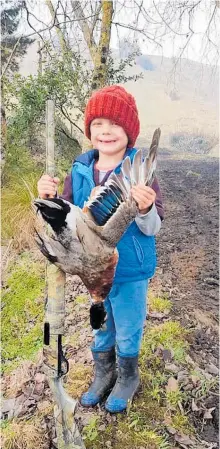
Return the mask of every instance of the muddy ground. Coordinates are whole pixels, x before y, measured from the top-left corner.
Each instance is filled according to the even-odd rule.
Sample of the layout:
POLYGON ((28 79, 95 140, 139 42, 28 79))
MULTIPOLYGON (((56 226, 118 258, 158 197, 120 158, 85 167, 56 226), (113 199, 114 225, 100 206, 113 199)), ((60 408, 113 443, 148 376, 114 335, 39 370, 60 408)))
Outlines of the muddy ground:
MULTIPOLYGON (((218 239, 219 219, 219 161, 215 159, 197 157, 177 156, 167 151, 161 151, 158 166, 158 175, 163 197, 165 209, 165 219, 161 230, 157 238, 158 258, 158 266, 157 273, 150 286, 156 291, 168 294, 173 303, 173 313, 181 322, 184 326, 192 330, 191 353, 194 360, 204 368, 209 362, 218 367, 218 317, 219 295, 219 243, 218 239)), ((216 409, 213 422, 204 429, 199 429, 202 435, 206 441, 218 441, 218 413, 216 409)), ((218 402, 216 396, 212 396, 206 406, 215 406, 218 402)))
POLYGON ((162 153, 158 165, 158 175, 164 202, 165 212, 165 220, 157 240, 158 254, 158 277, 165 288, 171 288, 171 298, 180 300, 177 306, 190 309, 198 309, 199 314, 205 310, 205 315, 211 315, 214 324, 218 316, 218 278, 218 227, 219 211, 218 207, 219 191, 219 186, 218 182, 219 170, 218 160, 209 158, 199 159, 172 159, 167 155, 162 153))

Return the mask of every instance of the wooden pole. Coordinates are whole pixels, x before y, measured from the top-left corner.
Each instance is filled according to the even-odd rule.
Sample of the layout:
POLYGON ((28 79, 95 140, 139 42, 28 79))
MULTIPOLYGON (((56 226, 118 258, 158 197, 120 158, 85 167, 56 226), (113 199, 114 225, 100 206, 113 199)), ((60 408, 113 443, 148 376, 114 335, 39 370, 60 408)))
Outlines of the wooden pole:
MULTIPOLYGON (((44 345, 43 352, 45 371, 48 378, 49 384, 57 404, 55 405, 54 412, 55 422, 57 435, 58 449, 86 449, 80 435, 74 419, 74 415, 77 402, 66 393, 63 387, 61 378, 68 370, 68 362, 65 358, 62 349, 62 336, 64 335, 65 313, 65 286, 66 276, 64 272, 54 265, 48 262, 46 266, 47 296, 45 307, 44 336, 44 345)), ((48 100, 46 106, 46 172, 53 178, 55 174, 54 142, 55 128, 55 106, 53 100, 48 100)))

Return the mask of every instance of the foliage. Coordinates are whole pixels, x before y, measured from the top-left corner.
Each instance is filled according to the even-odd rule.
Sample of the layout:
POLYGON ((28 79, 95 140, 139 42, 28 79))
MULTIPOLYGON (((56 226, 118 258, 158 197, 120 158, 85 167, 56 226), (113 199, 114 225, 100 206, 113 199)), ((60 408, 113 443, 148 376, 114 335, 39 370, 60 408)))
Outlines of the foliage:
POLYGON ((127 72, 128 67, 134 67, 135 65, 135 59, 137 55, 137 51, 133 51, 124 59, 119 59, 121 60, 117 61, 117 64, 112 54, 110 52, 108 59, 108 65, 107 80, 106 84, 109 85, 121 83, 123 84, 129 81, 134 81, 135 83, 139 79, 143 78, 143 74, 141 72, 139 73, 140 74, 127 76, 126 72, 127 72))
MULTIPOLYGON (((23 7, 22 4, 23 2, 19 0, 16 1, 8 0, 5 5, 5 6, 1 12, 1 29, 2 33, 1 46, 1 60, 3 69, 7 63, 11 53, 18 39, 17 34, 15 37, 20 20, 20 13, 23 7)), ((22 37, 19 42, 19 44, 13 57, 10 63, 9 72, 15 72, 18 68, 18 58, 22 56, 26 53, 28 45, 29 45, 34 41, 31 39, 26 37, 22 37)))
POLYGON ((175 133, 170 136, 170 140, 171 146, 175 147, 178 150, 182 152, 186 152, 200 154, 208 154, 211 149, 218 143, 218 138, 215 136, 211 136, 205 135, 202 131, 197 133, 183 133, 181 132, 175 133))
POLYGON ((10 370, 22 360, 33 357, 36 352, 42 345, 42 331, 43 307, 42 294, 44 290, 45 283, 44 278, 44 265, 32 260, 29 255, 24 254, 16 264, 10 271, 2 298, 3 311, 2 312, 2 352, 3 370, 10 370))
POLYGON ((45 124, 45 110, 46 100, 50 98, 54 100, 55 104, 59 111, 64 107, 70 107, 76 99, 74 91, 74 83, 78 74, 69 69, 66 63, 62 64, 56 61, 53 66, 46 68, 43 74, 33 75, 26 77, 16 74, 12 81, 8 82, 5 90, 6 106, 8 110, 12 113, 9 123, 12 138, 16 137, 22 139, 27 138, 35 127, 36 131, 40 128, 40 125, 45 124))
MULTIPOLYGON (((26 77, 16 74, 11 81, 5 80, 5 104, 10 114, 9 127, 9 141, 14 139, 27 145, 29 137, 33 136, 33 132, 37 133, 44 122, 46 100, 50 98, 54 100, 58 115, 60 120, 65 120, 75 123, 82 118, 86 102, 91 92, 92 76, 92 71, 87 62, 81 55, 73 52, 66 52, 65 57, 62 59, 54 53, 48 66, 45 64, 43 73, 26 77)), ((108 57, 108 75, 106 84, 123 83, 130 80, 138 80, 143 74, 128 76, 126 74, 126 68, 134 64, 134 58, 136 53, 132 53, 129 57, 121 61, 116 65, 112 56, 108 57)), ((73 125, 73 129, 77 136, 77 127, 73 125)))
POLYGON ((83 432, 83 437, 86 443, 86 448, 91 443, 93 444, 96 439, 97 441, 98 435, 98 427, 99 419, 101 419, 97 416, 93 416, 90 421, 88 425, 84 427, 83 432))
POLYGON ((8 146, 3 167, 2 174, 3 187, 9 186, 13 187, 15 182, 20 180, 21 176, 25 177, 31 174, 38 174, 42 170, 42 166, 34 161, 31 157, 30 152, 27 147, 19 145, 15 142, 8 146))

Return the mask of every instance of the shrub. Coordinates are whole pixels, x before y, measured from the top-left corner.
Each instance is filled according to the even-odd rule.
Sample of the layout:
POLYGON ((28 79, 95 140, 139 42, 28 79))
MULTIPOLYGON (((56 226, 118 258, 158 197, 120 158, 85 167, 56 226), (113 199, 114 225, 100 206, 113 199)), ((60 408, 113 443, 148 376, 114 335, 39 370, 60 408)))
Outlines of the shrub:
POLYGON ((170 144, 178 150, 182 152, 186 152, 200 154, 208 154, 211 148, 216 144, 216 140, 217 140, 214 136, 212 137, 207 135, 192 133, 186 133, 178 132, 180 133, 175 133, 170 136, 170 144))

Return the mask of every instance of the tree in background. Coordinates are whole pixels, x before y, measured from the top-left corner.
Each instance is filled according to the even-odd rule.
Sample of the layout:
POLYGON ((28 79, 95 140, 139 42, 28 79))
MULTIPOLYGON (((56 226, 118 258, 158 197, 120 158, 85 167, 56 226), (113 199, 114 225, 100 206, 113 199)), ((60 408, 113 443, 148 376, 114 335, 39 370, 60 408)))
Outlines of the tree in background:
POLYGON ((22 4, 23 2, 19 0, 18 1, 6 0, 6 1, 1 12, 1 118, 3 145, 5 149, 6 142, 6 114, 4 98, 4 85, 9 76, 18 70, 20 60, 25 54, 29 45, 35 40, 21 35, 18 36, 17 32, 21 17, 21 12, 23 8, 22 4))
POLYGON ((95 2, 94 8, 92 2, 88 10, 79 2, 73 1, 64 3, 58 2, 56 9, 50 0, 45 0, 45 4, 51 17, 51 23, 47 25, 43 31, 36 31, 34 23, 36 19, 27 3, 23 2, 26 22, 29 26, 40 39, 39 46, 39 69, 37 75, 26 77, 16 76, 8 87, 9 108, 11 108, 12 116, 11 122, 14 133, 23 140, 27 137, 24 143, 32 149, 35 134, 40 135, 40 127, 45 124, 44 119, 45 103, 47 98, 51 98, 55 101, 56 109, 56 130, 58 134, 67 137, 72 144, 72 155, 79 151, 78 140, 83 148, 88 147, 88 143, 83 140, 82 120, 86 102, 92 91, 109 84, 123 83, 129 80, 136 80, 142 75, 126 75, 126 68, 134 64, 135 52, 127 58, 116 63, 110 51, 111 23, 112 23, 113 5, 111 1, 95 2), (64 6, 61 10, 61 20, 59 14, 59 6, 64 6), (66 8, 71 4, 71 12, 66 8), (12 99, 16 92, 16 102, 12 99), (72 23, 75 29, 71 30, 72 23))
POLYGON ((3 9, 1 12, 1 60, 2 64, 1 69, 1 73, 5 74, 17 71, 19 67, 19 62, 20 58, 24 56, 26 52, 28 47, 34 40, 34 39, 17 34, 18 28, 21 18, 21 14, 23 7, 23 2, 20 0, 17 1, 7 0, 3 9))
POLYGON ((185 56, 189 44, 199 32, 197 28, 199 16, 203 10, 207 11, 206 18, 206 23, 202 37, 203 47, 203 53, 210 57, 218 54, 218 46, 216 40, 216 28, 218 8, 217 2, 208 2, 204 0, 183 2, 178 0, 164 2, 160 0, 132 0, 102 1, 44 0, 44 6, 49 13, 44 17, 38 16, 33 11, 33 6, 37 3, 32 0, 27 0, 22 3, 24 8, 26 22, 32 30, 28 37, 37 36, 40 40, 40 65, 39 76, 16 80, 15 85, 11 87, 10 95, 15 91, 21 107, 17 109, 17 116, 26 128, 31 129, 31 123, 42 123, 42 114, 44 110, 45 101, 48 96, 54 99, 56 104, 56 109, 60 119, 60 131, 71 139, 81 140, 83 132, 80 122, 82 118, 87 98, 92 91, 108 84, 117 83, 123 83, 129 80, 137 80, 141 75, 128 76, 127 69, 135 60, 135 56, 139 52, 141 41, 145 46, 147 51, 149 44, 153 44, 154 48, 160 47, 163 54, 164 39, 181 40, 179 51, 173 62, 174 72, 179 58, 185 56), (124 51, 128 59, 120 59, 112 47, 111 40, 113 33, 118 37, 117 41, 118 49, 124 51), (64 130, 64 120, 68 128, 64 130), (42 72, 42 59, 44 63, 42 72))

